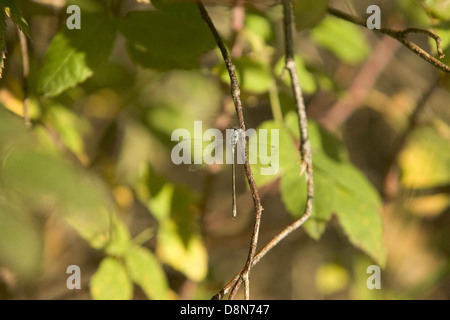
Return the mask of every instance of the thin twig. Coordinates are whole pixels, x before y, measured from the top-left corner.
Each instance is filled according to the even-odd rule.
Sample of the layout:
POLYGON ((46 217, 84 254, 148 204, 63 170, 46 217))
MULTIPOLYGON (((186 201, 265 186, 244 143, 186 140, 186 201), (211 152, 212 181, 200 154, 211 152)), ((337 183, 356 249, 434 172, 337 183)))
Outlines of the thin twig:
POLYGON ((391 155, 390 163, 392 164, 397 160, 398 156, 403 149, 411 134, 415 129, 419 123, 419 118, 422 112, 425 107, 438 86, 438 81, 433 82, 428 88, 427 90, 422 96, 409 118, 407 128, 403 132, 398 138, 393 151, 391 155))
POLYGON ((415 130, 419 123, 419 120, 421 113, 425 107, 438 86, 439 80, 433 82, 427 90, 422 96, 409 118, 408 124, 407 128, 403 131, 396 141, 393 149, 388 160, 387 171, 385 179, 385 197, 389 199, 390 198, 394 197, 397 190, 390 190, 389 185, 389 181, 398 180, 393 178, 396 170, 395 170, 398 158, 401 152, 404 148, 413 131, 415 130))
MULTIPOLYGON (((235 107, 242 136, 242 139, 245 139, 245 124, 240 96, 240 90, 235 69, 227 50, 204 5, 200 2, 197 3, 201 16, 208 26, 220 50, 230 77, 231 87, 231 94, 235 107)), ((249 293, 250 289, 249 280, 249 276, 253 263, 254 257, 256 253, 258 241, 260 225, 263 209, 258 191, 248 159, 248 148, 246 148, 244 165, 245 171, 250 188, 255 208, 255 220, 248 257, 244 268, 240 275, 240 276, 245 283, 245 299, 249 299, 249 293)), ((235 286, 230 295, 230 299, 234 298, 240 286, 240 282, 236 282, 235 286)))
POLYGON ((441 194, 450 194, 450 184, 442 184, 444 185, 439 185, 425 188, 407 189, 403 190, 405 193, 412 197, 423 197, 436 195, 441 194))
POLYGON ((294 54, 293 27, 295 22, 293 20, 292 4, 290 0, 283 0, 284 18, 285 50, 285 68, 290 74, 292 86, 296 103, 301 140, 300 150, 302 158, 302 171, 307 170, 308 191, 307 208, 306 213, 310 213, 312 206, 313 189, 312 180, 313 171, 312 164, 312 154, 308 130, 308 123, 305 104, 295 61, 294 54), (308 182, 311 178, 311 183, 308 182))
MULTIPOLYGON (((410 28, 403 30, 395 30, 383 27, 379 29, 375 29, 373 30, 387 35, 397 40, 414 53, 437 68, 445 72, 450 73, 450 67, 440 61, 421 48, 413 42, 408 40, 407 37, 410 33, 421 33, 426 35, 434 39, 436 43, 438 53, 440 58, 444 58, 444 55, 441 44, 441 39, 438 35, 431 31, 415 28, 410 28)), ((358 17, 353 16, 333 8, 328 8, 328 12, 332 15, 345 20, 354 24, 367 28, 366 21, 358 17)))
MULTIPOLYGON (((286 67, 290 75, 296 102, 299 120, 299 124, 301 133, 301 143, 300 150, 303 162, 302 167, 306 168, 307 192, 307 198, 305 210, 301 218, 285 228, 268 243, 263 248, 254 258, 252 262, 252 266, 256 265, 260 260, 280 242, 299 228, 308 220, 311 215, 312 211, 314 193, 313 174, 311 146, 309 139, 305 106, 299 79, 296 69, 294 57, 292 27, 293 29, 292 8, 290 0, 283 0, 284 16, 284 28, 286 48, 286 67)), ((236 287, 240 285, 244 269, 239 272, 211 299, 215 300, 220 300, 231 290, 230 296, 236 287)))
MULTIPOLYGON (((264 247, 254 258, 253 262, 253 266, 257 264, 262 258, 284 239, 302 226, 308 219, 310 217, 310 213, 308 214, 305 213, 302 217, 290 225, 286 227, 279 233, 268 243, 264 247)), ((243 271, 243 268, 239 273, 234 276, 216 295, 212 297, 212 300, 221 300, 239 280, 243 271)))
POLYGON ((29 57, 27 41, 26 35, 22 31, 18 29, 18 33, 20 42, 21 54, 22 58, 23 86, 24 95, 23 104, 24 122, 26 127, 29 128, 31 127, 31 123, 29 113, 29 107, 28 86, 28 82, 27 84, 29 73, 29 57))

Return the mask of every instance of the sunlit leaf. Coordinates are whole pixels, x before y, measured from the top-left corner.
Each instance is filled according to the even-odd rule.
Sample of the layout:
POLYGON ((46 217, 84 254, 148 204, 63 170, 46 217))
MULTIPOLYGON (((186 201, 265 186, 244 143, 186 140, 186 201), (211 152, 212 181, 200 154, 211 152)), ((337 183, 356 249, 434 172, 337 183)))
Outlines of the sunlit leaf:
POLYGON ((447 0, 421 0, 421 1, 425 8, 427 13, 432 17, 435 18, 442 20, 449 20, 450 18, 450 2, 447 0))
POLYGON ((257 131, 266 130, 268 135, 267 144, 276 148, 272 151, 278 153, 279 161, 278 168, 274 168, 277 172, 277 174, 271 175, 262 175, 261 168, 257 165, 252 165, 252 171, 256 182, 258 186, 263 186, 286 174, 292 170, 292 168, 299 168, 300 158, 298 153, 291 151, 296 149, 293 141, 290 136, 290 134, 285 128, 281 128, 273 121, 267 121, 258 126, 257 131), (277 130, 279 137, 278 141, 273 140, 270 134, 271 130, 277 130))
POLYGON ((408 18, 408 20, 413 21, 415 26, 421 28, 429 28, 431 24, 431 20, 430 17, 424 9, 423 5, 420 1, 400 0, 395 0, 396 9, 408 18))
POLYGON ((419 128, 413 132, 408 144, 401 154, 399 160, 402 170, 401 183, 407 188, 420 188, 431 187, 442 184, 446 184, 450 179, 450 153, 441 151, 447 150, 450 142, 448 137, 443 136, 433 127, 425 126, 419 128))
POLYGON ((94 300, 128 300, 132 298, 133 292, 133 285, 127 274, 126 269, 120 261, 114 258, 108 257, 103 259, 97 271, 92 277, 90 281, 90 292, 94 300))
MULTIPOLYGON (((412 189, 431 188, 436 186, 445 185, 450 181, 450 154, 447 152, 442 152, 442 150, 447 150, 450 143, 450 139, 444 135, 440 134, 436 127, 423 127, 415 130, 410 137, 409 142, 400 155, 399 162, 402 171, 401 180, 401 184, 407 189, 412 189)), ((412 191, 412 197, 408 202, 407 208, 413 213, 420 215, 436 215, 442 213, 450 204, 449 195, 441 194, 419 197, 415 197, 412 191)), ((447 125, 445 130, 449 130, 447 125)))
POLYGON ((0 7, 5 7, 11 19, 14 23, 25 35, 30 36, 30 32, 28 24, 24 17, 19 5, 18 4, 16 0, 1 0, 0 3, 0 7))
POLYGON ((364 35, 361 28, 355 25, 343 20, 332 16, 328 16, 317 26, 310 31, 313 38, 318 44, 331 51, 336 57, 349 64, 357 64, 365 60, 368 56, 370 52, 370 47, 367 40, 364 35))
MULTIPOLYGON (((342 147, 335 147, 341 143, 322 129, 318 128, 316 124, 310 123, 310 136, 313 152, 313 160, 315 192, 313 212, 310 220, 305 223, 305 229, 312 237, 318 239, 325 230, 326 222, 331 218, 332 214, 336 214, 345 233, 353 244, 366 252, 381 265, 385 264, 385 253, 382 240, 383 228, 380 212, 381 208, 381 201, 376 191, 360 171, 349 162, 343 153, 342 147)), ((287 209, 296 219, 304 213, 306 200, 306 184, 305 177, 300 177, 300 166, 291 166, 287 172, 283 175, 281 183, 281 195, 287 209)), ((298 123, 292 120, 292 116, 288 114, 286 122, 290 127, 291 132, 298 132, 298 123)), ((295 157, 298 150, 294 148, 291 152, 291 157, 295 157)))
POLYGON ((174 187, 173 185, 167 183, 163 187, 158 194, 154 195, 150 201, 148 205, 151 211, 152 215, 156 218, 161 221, 169 217, 171 212, 172 207, 171 207, 173 199, 174 187))
POLYGON ((166 219, 160 226, 158 230, 157 243, 157 255, 161 260, 184 274, 190 279, 196 281, 200 281, 204 279, 207 272, 208 262, 207 253, 200 236, 196 235, 191 236, 187 244, 183 243, 181 236, 177 232, 176 224, 172 221, 166 219))
MULTIPOLYGON (((272 84, 273 78, 269 66, 259 61, 257 61, 248 57, 243 57, 239 59, 234 59, 233 62, 236 68, 236 73, 241 89, 246 92, 260 94, 267 92, 272 84)), ((220 62, 216 69, 217 72, 224 83, 230 84, 230 80, 228 72, 223 62, 220 62)))
POLYGON ((63 91, 76 85, 84 81, 91 76, 96 68, 104 61, 108 58, 115 38, 116 32, 115 24, 102 14, 83 14, 83 26, 80 30, 76 29, 71 30, 64 28, 54 37, 49 47, 43 62, 39 77, 38 86, 38 91, 48 96, 55 96, 59 94, 63 91))
POLYGON ((245 15, 245 27, 253 32, 263 39, 267 41, 271 39, 273 35, 273 32, 272 27, 270 22, 267 18, 260 15, 249 13, 245 15))
MULTIPOLYGON (((303 60, 299 55, 295 55, 295 60, 298 74, 302 91, 306 94, 314 94, 317 90, 317 86, 314 77, 307 69, 303 60)), ((284 73, 283 81, 287 86, 291 87, 291 79, 287 71, 283 71, 285 67, 285 59, 283 56, 276 64, 274 69, 276 76, 280 77, 284 73)))
MULTIPOLYGON (((450 65, 450 22, 447 22, 442 24, 439 28, 435 28, 433 31, 441 38, 441 43, 443 50, 444 55, 446 56, 439 60, 445 64, 450 65)), ((435 53, 435 57, 437 54, 436 44, 435 40, 430 38, 429 40, 430 46, 435 53)), ((450 81, 446 80, 442 82, 444 86, 448 90, 450 90, 450 85, 447 85, 450 81)), ((443 73, 442 78, 447 79, 449 78, 448 74, 444 74, 443 73)))
POLYGON ((111 216, 111 222, 109 237, 107 245, 105 252, 112 256, 123 256, 129 248, 131 244, 131 237, 128 229, 126 225, 116 217, 111 216))
POLYGON ((83 138, 83 134, 87 132, 89 128, 89 123, 82 118, 78 116, 73 112, 61 106, 55 105, 50 108, 47 114, 48 120, 55 128, 59 133, 62 140, 67 147, 77 155, 81 156, 85 153, 85 148, 83 138))
POLYGON ((152 252, 145 248, 141 247, 131 247, 125 255, 125 261, 130 278, 143 289, 148 298, 161 300, 168 299, 169 289, 166 277, 161 265, 152 252))

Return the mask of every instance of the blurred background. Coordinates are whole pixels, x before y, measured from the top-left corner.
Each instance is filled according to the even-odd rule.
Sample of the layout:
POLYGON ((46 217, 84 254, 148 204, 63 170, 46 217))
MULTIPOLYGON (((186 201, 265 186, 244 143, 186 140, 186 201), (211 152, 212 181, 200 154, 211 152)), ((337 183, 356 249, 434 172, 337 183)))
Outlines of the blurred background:
MULTIPOLYGON (((177 127, 192 130, 194 121, 202 120, 204 129, 210 127, 224 130, 237 124, 226 72, 215 43, 192 3, 173 4, 166 1, 111 0, 107 1, 17 0, 29 27, 28 49, 30 72, 24 80, 19 34, 12 19, 7 19, 6 40, 7 53, 0 88, 0 299, 209 299, 244 266, 248 252, 255 210, 242 166, 237 167, 238 219, 231 218, 231 166, 215 166, 191 173, 188 165, 174 165, 171 160, 171 134, 177 127), (81 9, 81 31, 71 34, 66 27, 66 6, 77 3, 81 9), (81 290, 69 290, 66 285, 70 264, 81 268, 81 290), (24 127, 24 99, 29 107, 32 128, 24 127)), ((322 134, 322 148, 312 132, 318 159, 332 149, 344 154, 336 166, 319 167, 316 185, 316 210, 310 223, 284 240, 256 265, 251 274, 251 299, 450 299, 450 187, 450 80, 436 69, 395 40, 327 14, 327 5, 366 19, 368 5, 380 6, 382 26, 397 29, 415 27, 433 30, 441 36, 447 64, 450 60, 450 3, 444 0, 361 0, 297 1, 293 9, 296 15, 295 53, 312 129, 322 134), (366 267, 385 264, 381 274, 381 290, 368 290, 366 267), (357 182, 344 205, 332 197, 335 184, 350 185, 357 182), (365 226, 350 224, 370 211, 372 220, 365 226), (357 215, 345 218, 344 206, 357 215)), ((240 80, 247 128, 272 128, 277 123, 295 123, 295 105, 287 75, 282 77, 284 44, 281 5, 267 1, 244 3, 233 8, 233 2, 206 2, 209 13, 232 54, 240 80)), ((302 214, 305 196, 304 181, 295 175, 299 168, 286 165, 269 181, 256 177, 264 209, 260 237, 260 247, 302 214)), ((409 38, 436 57, 435 42, 422 35, 413 35, 409 38)), ((281 162, 299 158, 296 147, 289 149, 282 141, 281 162)))

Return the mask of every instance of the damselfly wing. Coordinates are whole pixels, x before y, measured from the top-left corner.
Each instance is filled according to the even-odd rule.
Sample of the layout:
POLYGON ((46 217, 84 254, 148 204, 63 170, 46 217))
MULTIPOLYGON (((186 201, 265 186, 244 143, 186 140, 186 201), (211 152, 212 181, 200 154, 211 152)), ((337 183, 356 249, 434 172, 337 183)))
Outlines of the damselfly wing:
MULTIPOLYGON (((203 159, 206 153, 207 157, 212 156, 208 159, 222 159, 221 163, 231 164, 232 168, 232 210, 233 218, 237 217, 236 196, 236 164, 244 164, 245 160, 246 148, 248 148, 248 158, 250 163, 253 163, 252 168, 255 170, 260 170, 266 174, 276 174, 275 168, 278 168, 278 156, 276 156, 277 165, 274 167, 271 162, 272 158, 278 151, 277 147, 266 143, 266 141, 260 141, 251 137, 247 140, 240 129, 233 129, 232 134, 228 134, 226 139, 213 139, 209 140, 197 139, 185 139, 180 142, 181 145, 185 144, 184 149, 193 152, 193 158, 203 159)), ((208 163, 198 163, 189 165, 189 171, 196 171, 206 166, 208 163)))

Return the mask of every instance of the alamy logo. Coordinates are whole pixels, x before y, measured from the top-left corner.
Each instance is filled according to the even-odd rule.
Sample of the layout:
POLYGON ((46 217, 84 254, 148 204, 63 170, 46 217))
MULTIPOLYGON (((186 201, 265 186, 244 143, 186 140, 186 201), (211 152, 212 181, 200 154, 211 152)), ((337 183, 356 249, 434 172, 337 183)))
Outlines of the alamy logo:
POLYGON ((67 14, 71 14, 67 20, 66 25, 69 30, 77 29, 81 29, 81 11, 79 6, 75 5, 70 5, 69 7, 68 5, 66 12, 67 14))
POLYGON ((172 133, 171 140, 179 143, 173 147, 171 154, 172 162, 177 165, 182 164, 193 164, 198 165, 205 164, 209 165, 214 164, 244 164, 245 158, 245 152, 248 138, 248 147, 249 163, 258 167, 261 175, 273 175, 277 173, 279 168, 279 133, 278 129, 271 129, 269 136, 269 131, 265 129, 259 129, 257 133, 255 129, 249 129, 244 132, 240 129, 227 129, 225 140, 221 131, 217 129, 207 129, 203 134, 202 121, 194 121, 194 137, 192 138, 190 130, 184 129, 177 129, 172 133), (222 152, 225 148, 225 154, 222 152))
POLYGON ((67 278, 66 285, 69 290, 77 289, 81 289, 81 270, 79 266, 75 265, 71 265, 67 267, 66 273, 71 275, 67 278))
POLYGON ((370 265, 372 266, 368 266, 366 272, 368 274, 372 274, 368 278, 366 282, 367 288, 371 290, 376 289, 381 289, 381 271, 379 266, 375 265, 370 265))
POLYGON ((372 5, 367 8, 366 13, 371 15, 367 20, 366 25, 369 30, 377 29, 377 30, 381 29, 381 10, 379 6, 375 5, 372 5))

